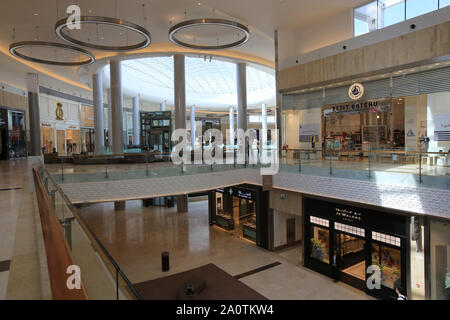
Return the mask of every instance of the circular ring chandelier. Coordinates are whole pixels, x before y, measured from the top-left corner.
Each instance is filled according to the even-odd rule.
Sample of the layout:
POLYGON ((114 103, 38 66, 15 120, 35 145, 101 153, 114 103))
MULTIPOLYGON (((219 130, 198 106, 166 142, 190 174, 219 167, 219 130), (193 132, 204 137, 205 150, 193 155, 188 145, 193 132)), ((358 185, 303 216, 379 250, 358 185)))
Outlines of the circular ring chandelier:
POLYGON ((141 49, 147 47, 151 42, 151 36, 148 30, 134 23, 115 18, 96 16, 81 16, 79 21, 81 25, 86 24, 100 24, 112 26, 130 30, 137 33, 145 38, 143 41, 135 44, 123 46, 112 46, 100 45, 89 42, 85 42, 71 37, 65 30, 69 25, 66 18, 57 21, 55 25, 55 32, 60 38, 73 44, 100 50, 109 51, 128 51, 141 49))
POLYGON ((169 37, 170 41, 177 45, 188 48, 202 50, 218 50, 227 49, 239 46, 247 42, 249 38, 250 33, 248 28, 242 24, 232 21, 224 19, 210 18, 206 18, 202 19, 195 19, 181 22, 177 24, 170 28, 169 33, 169 37), (212 25, 223 26, 235 29, 243 33, 245 35, 237 41, 225 44, 219 45, 199 45, 186 42, 180 40, 175 37, 176 33, 181 30, 193 27, 200 26, 204 26, 207 25, 212 25))
POLYGON ((12 43, 9 48, 9 52, 16 57, 32 62, 37 63, 47 64, 61 66, 77 66, 88 65, 94 62, 95 60, 94 56, 90 52, 85 50, 81 48, 59 43, 52 42, 38 41, 24 41, 20 42, 12 43), (72 52, 86 56, 88 58, 86 60, 78 61, 60 61, 45 59, 36 58, 22 53, 18 52, 18 49, 25 48, 32 48, 34 47, 43 47, 68 50, 72 52))

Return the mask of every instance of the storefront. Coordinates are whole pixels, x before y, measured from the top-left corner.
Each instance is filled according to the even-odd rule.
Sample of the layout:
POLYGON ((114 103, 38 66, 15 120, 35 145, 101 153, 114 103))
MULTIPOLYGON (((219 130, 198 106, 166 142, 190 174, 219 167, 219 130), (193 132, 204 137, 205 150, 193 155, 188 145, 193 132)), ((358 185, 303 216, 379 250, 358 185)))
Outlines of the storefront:
MULTIPOLYGON (((448 128, 450 117, 448 106, 450 99, 449 83, 450 61, 437 63, 373 76, 367 75, 337 83, 328 82, 324 85, 283 94, 284 142, 291 149, 322 149, 322 155, 327 157, 331 156, 340 160, 354 160, 367 159, 369 151, 397 150, 403 152, 418 151, 427 152, 448 152, 450 148, 450 136, 448 128), (351 92, 355 85, 359 85, 359 95, 355 95, 351 92)), ((448 165, 448 159, 440 159, 437 164, 441 166, 448 165)), ((407 160, 406 155, 399 160, 407 160)))
POLYGON ((0 160, 7 160, 12 158, 23 157, 27 157, 26 146, 25 115, 23 111, 3 108, 0 108, 0 160))
POLYGON ((396 299, 395 288, 399 286, 407 290, 407 280, 406 271, 409 267, 406 259, 407 245, 407 216, 379 211, 351 205, 304 197, 303 205, 305 233, 304 239, 308 239, 304 246, 304 265, 323 274, 360 289, 373 296, 383 299, 396 299), (377 278, 381 286, 377 287, 377 278), (380 278, 376 277, 379 269, 380 278))
POLYGON ((210 224, 234 233, 239 236, 252 242, 261 247, 268 249, 268 207, 269 195, 267 191, 262 191, 261 187, 250 185, 241 185, 220 189, 210 192, 209 197, 209 214, 210 224))

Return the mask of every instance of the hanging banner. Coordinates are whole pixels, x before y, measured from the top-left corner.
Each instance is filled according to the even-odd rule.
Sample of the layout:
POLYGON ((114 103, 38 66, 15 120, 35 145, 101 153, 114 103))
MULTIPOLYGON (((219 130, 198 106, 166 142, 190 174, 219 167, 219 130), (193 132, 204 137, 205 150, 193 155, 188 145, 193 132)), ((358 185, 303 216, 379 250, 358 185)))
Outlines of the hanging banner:
POLYGON ((319 133, 319 125, 318 123, 315 123, 311 124, 304 124, 300 125, 299 130, 299 141, 302 142, 309 142, 311 141, 311 137, 313 136, 317 139, 315 140, 318 141, 319 133))
POLYGON ((436 114, 438 115, 434 115, 434 141, 450 141, 450 114, 436 114))

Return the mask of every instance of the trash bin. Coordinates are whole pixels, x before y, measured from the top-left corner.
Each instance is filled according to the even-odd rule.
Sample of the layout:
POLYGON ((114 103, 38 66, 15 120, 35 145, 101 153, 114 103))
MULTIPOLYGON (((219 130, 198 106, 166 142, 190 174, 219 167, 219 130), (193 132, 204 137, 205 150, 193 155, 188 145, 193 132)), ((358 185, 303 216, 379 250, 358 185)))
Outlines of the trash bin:
POLYGON ((162 271, 165 272, 169 271, 169 253, 167 252, 162 252, 161 256, 162 262, 162 271))

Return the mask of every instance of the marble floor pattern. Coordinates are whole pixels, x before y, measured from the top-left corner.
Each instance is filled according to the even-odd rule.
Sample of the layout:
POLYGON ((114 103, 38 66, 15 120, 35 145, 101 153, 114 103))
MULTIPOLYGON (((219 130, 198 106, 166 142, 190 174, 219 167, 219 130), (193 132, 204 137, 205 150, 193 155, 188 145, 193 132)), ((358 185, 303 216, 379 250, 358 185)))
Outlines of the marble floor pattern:
POLYGON ((9 299, 41 299, 38 250, 36 245, 35 222, 34 218, 35 210, 33 193, 29 191, 27 163, 27 159, 16 159, 18 160, 0 161, 0 201, 1 205, 0 214, 0 262, 11 260, 7 270, 0 271, 0 300, 9 299))
POLYGON ((185 213, 177 213, 176 208, 150 207, 143 207, 141 201, 128 201, 124 211, 114 211, 113 203, 100 203, 78 209, 80 214, 120 266, 132 283, 138 283, 192 269, 212 262, 233 276, 238 275, 275 262, 281 262, 281 264, 242 278, 240 280, 269 299, 290 299, 294 300, 311 299, 330 299, 334 300, 357 299, 373 299, 361 291, 341 283, 335 283, 328 278, 301 266, 301 247, 298 246, 280 251, 272 252, 262 249, 232 233, 226 232, 219 228, 208 224, 207 201, 189 202, 189 211, 185 213), (170 272, 161 272, 161 254, 164 250, 170 253, 170 272))

